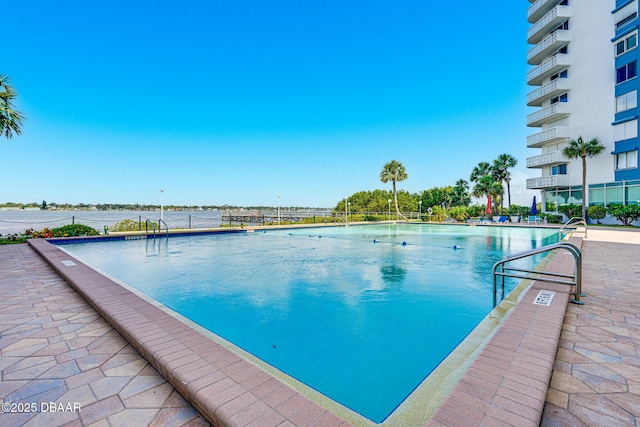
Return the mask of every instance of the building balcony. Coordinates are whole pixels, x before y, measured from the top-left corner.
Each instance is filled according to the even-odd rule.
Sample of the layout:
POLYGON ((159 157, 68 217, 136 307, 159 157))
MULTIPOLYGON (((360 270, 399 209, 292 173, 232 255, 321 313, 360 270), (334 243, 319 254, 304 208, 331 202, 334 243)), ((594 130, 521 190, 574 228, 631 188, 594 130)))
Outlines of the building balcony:
POLYGON ((555 121, 567 116, 570 114, 570 107, 568 102, 558 102, 543 108, 527 116, 527 126, 532 127, 538 127, 543 125, 543 124, 555 121))
POLYGON ((570 87, 570 82, 568 78, 559 78, 553 80, 539 88, 529 93, 527 97, 527 106, 542 106, 543 102, 549 99, 569 91, 570 87))
POLYGON ((545 166, 550 166, 562 163, 566 163, 568 160, 563 156, 561 151, 557 150, 554 151, 535 156, 527 158, 527 168, 541 168, 545 166))
POLYGON ((570 182, 570 175, 551 175, 549 176, 545 176, 527 179, 526 184, 526 189, 540 189, 558 187, 568 187, 570 182))
POLYGON ((527 76, 527 84, 531 86, 539 86, 547 78, 569 67, 571 63, 569 54, 561 54, 559 53, 546 60, 530 71, 527 76))
POLYGON ((561 0, 536 0, 528 9, 528 22, 533 24, 540 20, 543 16, 552 10, 561 0))
POLYGON ((569 127, 563 126, 558 126, 530 135, 527 139, 527 148, 540 148, 545 145, 550 144, 554 144, 566 141, 570 139, 569 131, 569 127))
POLYGON ((527 63, 533 65, 539 64, 547 57, 552 55, 556 51, 571 41, 571 35, 570 30, 557 30, 544 38, 537 44, 528 51, 527 58, 527 63))
POLYGON ((558 5, 545 15, 529 29, 527 41, 531 44, 535 44, 541 41, 548 33, 552 31, 571 17, 571 11, 570 6, 558 5))

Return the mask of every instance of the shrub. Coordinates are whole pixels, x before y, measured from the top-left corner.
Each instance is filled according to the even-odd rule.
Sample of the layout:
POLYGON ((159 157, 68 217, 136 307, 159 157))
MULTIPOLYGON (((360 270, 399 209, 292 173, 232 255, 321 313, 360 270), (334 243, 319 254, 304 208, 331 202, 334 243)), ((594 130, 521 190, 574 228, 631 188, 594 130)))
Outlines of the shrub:
POLYGON ((80 224, 72 224, 52 229, 44 228, 43 230, 37 231, 30 229, 25 231, 25 235, 30 237, 37 238, 67 237, 78 236, 88 236, 97 235, 100 233, 91 227, 80 224))
POLYGON ((61 237, 84 236, 90 236, 99 235, 99 232, 95 229, 91 227, 85 225, 79 224, 70 224, 52 230, 54 237, 61 237))
POLYGON ((553 214, 545 213, 541 213, 540 216, 542 219, 546 219, 547 223, 549 223, 558 224, 562 222, 562 215, 553 214))
POLYGON ((522 216, 524 218, 529 216, 531 212, 531 208, 527 206, 520 206, 517 211, 518 215, 522 216))
POLYGON ((467 208, 463 206, 455 206, 450 209, 449 214, 452 218, 459 222, 464 221, 469 217, 467 213, 467 208))
POLYGON ((604 218, 605 218, 607 211, 603 206, 591 206, 587 211, 587 216, 592 219, 597 221, 598 224, 600 224, 600 220, 604 218))
POLYGON ((479 217, 484 215, 486 211, 486 207, 485 206, 477 205, 472 205, 467 208, 467 213, 469 217, 479 217))
POLYGON ((44 230, 36 231, 32 228, 25 231, 25 235, 35 238, 49 238, 54 237, 53 231, 47 228, 42 229, 44 230))
POLYGON ((631 223, 640 219, 640 205, 612 205, 608 207, 607 211, 610 215, 614 217, 623 223, 623 225, 627 226, 631 225, 631 223))
MULTIPOLYGON (((126 219, 119 222, 109 227, 109 231, 118 232, 123 232, 140 231, 140 225, 138 221, 130 219, 126 219)), ((157 226, 158 225, 154 223, 157 226)))
POLYGON ((508 210, 508 214, 514 216, 518 215, 522 215, 521 211, 525 209, 526 209, 528 216, 529 210, 526 206, 522 206, 514 204, 512 204, 508 210))
POLYGON ((569 219, 575 217, 580 217, 582 214, 582 205, 573 204, 569 204, 567 205, 563 205, 558 207, 558 211, 566 215, 569 219))

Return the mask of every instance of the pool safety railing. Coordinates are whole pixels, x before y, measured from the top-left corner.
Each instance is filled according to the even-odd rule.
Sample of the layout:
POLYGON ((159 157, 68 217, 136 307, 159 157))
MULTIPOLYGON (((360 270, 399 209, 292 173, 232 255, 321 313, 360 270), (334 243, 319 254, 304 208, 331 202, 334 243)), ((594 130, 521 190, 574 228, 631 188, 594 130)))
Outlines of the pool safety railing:
MULTIPOLYGON (((584 237, 587 238, 587 223, 585 218, 583 217, 572 217, 572 218, 562 225, 562 227, 557 231, 560 236, 563 231, 566 232, 565 228, 570 225, 576 226, 583 225, 584 227, 584 237)), ((571 230, 574 232, 579 232, 576 230, 571 230)))
POLYGON ((580 249, 572 243, 563 241, 558 243, 553 244, 508 256, 494 264, 492 272, 493 274, 493 303, 494 309, 505 296, 505 277, 509 277, 534 280, 575 286, 575 298, 570 300, 573 303, 582 305, 583 303, 579 297, 583 296, 581 287, 582 281, 582 255, 580 249), (517 268, 505 266, 509 262, 529 257, 538 254, 546 253, 561 249, 566 250, 573 255, 575 262, 575 270, 573 274, 566 274, 517 268), (498 294, 497 277, 501 277, 501 294, 498 300, 498 294), (570 280, 563 280, 559 278, 568 279, 570 280))
POLYGON ((146 219, 145 226, 145 230, 146 234, 149 234, 149 229, 150 225, 153 233, 153 236, 155 239, 156 235, 156 224, 152 222, 148 219, 146 219))
POLYGON ((162 231, 162 225, 164 225, 164 226, 167 238, 169 234, 169 229, 167 224, 163 219, 159 219, 158 225, 159 233, 163 232, 162 231))

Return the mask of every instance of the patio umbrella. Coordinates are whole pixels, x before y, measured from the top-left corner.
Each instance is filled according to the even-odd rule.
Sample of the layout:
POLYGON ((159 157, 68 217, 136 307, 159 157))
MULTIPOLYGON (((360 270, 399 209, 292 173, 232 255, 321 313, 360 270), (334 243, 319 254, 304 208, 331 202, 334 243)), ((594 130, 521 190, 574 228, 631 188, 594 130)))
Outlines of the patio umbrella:
POLYGON ((531 215, 537 215, 538 213, 537 208, 536 197, 534 194, 533 199, 533 201, 532 206, 530 212, 531 215))
POLYGON ((488 201, 487 204, 486 214, 489 216, 490 216, 492 212, 491 209, 491 197, 489 196, 487 196, 488 201))

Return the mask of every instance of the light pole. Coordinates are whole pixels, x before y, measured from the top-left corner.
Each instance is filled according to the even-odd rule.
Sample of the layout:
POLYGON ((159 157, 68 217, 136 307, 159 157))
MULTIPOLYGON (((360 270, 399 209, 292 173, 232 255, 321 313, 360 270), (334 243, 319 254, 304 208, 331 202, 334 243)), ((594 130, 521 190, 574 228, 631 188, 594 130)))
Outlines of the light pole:
POLYGON ((278 220, 278 224, 279 226, 281 222, 280 215, 280 206, 279 199, 280 201, 280 197, 279 195, 277 196, 278 200, 277 207, 278 220))
POLYGON ((389 222, 391 219, 391 199, 388 199, 388 206, 389 206, 388 210, 389 222))
POLYGON ((422 200, 420 200, 419 203, 419 218, 418 218, 421 222, 421 212, 422 200))
POLYGON ((348 202, 348 210, 347 217, 349 221, 350 219, 350 204, 352 203, 348 202))
POLYGON ((160 189, 161 195, 161 214, 160 218, 162 222, 163 219, 163 194, 165 191, 165 189, 160 189))

